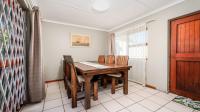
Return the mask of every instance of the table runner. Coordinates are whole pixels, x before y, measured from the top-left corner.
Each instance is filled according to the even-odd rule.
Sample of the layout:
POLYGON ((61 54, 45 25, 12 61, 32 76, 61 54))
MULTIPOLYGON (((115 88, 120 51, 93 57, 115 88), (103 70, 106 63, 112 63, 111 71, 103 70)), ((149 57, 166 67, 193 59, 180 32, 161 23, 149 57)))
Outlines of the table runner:
POLYGON ((79 63, 87 65, 92 66, 96 68, 102 69, 105 68, 109 68, 109 66, 102 65, 97 63, 87 62, 79 62, 79 63))

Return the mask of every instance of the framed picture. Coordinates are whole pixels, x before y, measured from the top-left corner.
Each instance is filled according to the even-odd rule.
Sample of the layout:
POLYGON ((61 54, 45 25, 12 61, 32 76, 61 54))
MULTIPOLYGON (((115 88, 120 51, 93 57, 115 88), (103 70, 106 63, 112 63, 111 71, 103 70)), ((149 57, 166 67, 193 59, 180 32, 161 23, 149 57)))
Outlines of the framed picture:
POLYGON ((91 43, 89 42, 91 42, 90 37, 90 35, 82 34, 71 34, 71 39, 70 43, 71 41, 71 46, 74 47, 89 47, 91 43))

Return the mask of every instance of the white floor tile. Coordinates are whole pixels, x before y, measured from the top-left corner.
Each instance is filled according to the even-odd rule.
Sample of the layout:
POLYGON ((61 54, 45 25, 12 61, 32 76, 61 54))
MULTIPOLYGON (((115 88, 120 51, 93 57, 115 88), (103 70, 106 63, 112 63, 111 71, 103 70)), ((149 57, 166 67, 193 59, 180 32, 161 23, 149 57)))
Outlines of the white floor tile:
POLYGON ((149 109, 150 110, 154 111, 158 110, 161 106, 157 104, 152 101, 146 99, 138 103, 145 107, 149 109))
POLYGON ((67 99, 67 94, 64 86, 64 82, 62 81, 58 81, 60 82, 55 82, 46 84, 46 98, 43 102, 35 104, 31 104, 27 105, 23 108, 21 112, 75 112, 127 112, 154 112, 152 111, 159 112, 200 112, 200 111, 194 110, 190 108, 174 102, 170 102, 178 95, 170 93, 168 94, 149 88, 143 86, 136 83, 130 82, 129 83, 129 94, 124 96, 123 92, 123 88, 116 89, 116 93, 115 94, 111 94, 111 90, 110 85, 105 89, 101 87, 99 89, 99 97, 97 101, 93 101, 93 99, 91 99, 91 109, 90 109, 86 111, 83 106, 84 104, 84 100, 78 101, 78 107, 72 109, 71 104, 71 99, 67 99))
POLYGON ((54 92, 56 93, 47 94, 45 100, 46 101, 55 100, 56 99, 60 99, 61 97, 61 96, 60 92, 54 92))
POLYGON ((143 91, 147 92, 151 94, 155 94, 160 92, 159 91, 154 89, 149 88, 145 88, 143 91))
POLYGON ((115 94, 107 93, 107 95, 109 95, 111 97, 116 99, 117 98, 124 96, 124 94, 118 91, 117 90, 115 94))
POLYGON ((54 90, 50 90, 49 87, 46 92, 46 95, 54 94, 58 94, 59 93, 60 95, 60 89, 58 88, 54 90))
POLYGON ((63 88, 64 89, 60 89, 61 95, 61 97, 67 97, 67 91, 63 88))
POLYGON ((140 90, 146 89, 145 88, 145 87, 141 85, 138 84, 133 86, 140 90))
POLYGON ((60 91, 59 87, 52 86, 47 88, 47 93, 50 94, 55 92, 59 92, 60 91))
POLYGON ((130 112, 126 109, 122 109, 124 110, 117 111, 120 112, 130 112))
POLYGON ((131 94, 128 94, 127 97, 128 97, 132 100, 136 102, 140 101, 144 99, 145 98, 134 93, 131 94))
POLYGON ((162 108, 155 112, 175 112, 164 107, 162 108))
POLYGON ((124 108, 124 107, 120 105, 117 101, 113 100, 111 100, 111 101, 103 103, 103 106, 108 110, 110 111, 108 112, 116 112, 124 108))
MULTIPOLYGON (((91 107, 95 106, 100 104, 100 101, 99 100, 93 101, 95 100, 91 99, 91 107)), ((85 103, 85 100, 83 100, 85 99, 81 100, 81 102, 84 106, 85 103)))
POLYGON ((73 112, 84 111, 85 110, 82 104, 81 103, 77 103, 77 107, 76 108, 72 108, 71 104, 68 104, 64 105, 65 112, 73 112))
POLYGON ((25 105, 25 106, 22 110, 22 112, 42 112, 44 103, 44 101, 43 101, 39 103, 25 105))
POLYGON ((111 98, 110 96, 106 94, 99 95, 99 98, 98 98, 101 103, 102 103, 112 100, 112 96, 111 98))
POLYGON ((161 106, 162 106, 168 103, 169 101, 158 96, 155 95, 148 98, 148 99, 152 101, 161 106))
POLYGON ((50 109, 63 105, 62 102, 62 100, 60 99, 55 99, 57 100, 53 100, 45 102, 44 106, 44 110, 50 109))
POLYGON ((130 86, 138 85, 136 83, 129 81, 128 84, 130 86))
POLYGON ((130 93, 135 92, 141 90, 135 87, 136 86, 132 86, 127 89, 130 91, 132 92, 130 93))
POLYGON ((148 97, 152 96, 153 95, 149 93, 142 90, 134 92, 136 93, 136 94, 141 96, 145 98, 148 97))
POLYGON ((165 107, 176 112, 191 112, 194 110, 190 108, 182 105, 174 102, 169 102, 171 103, 168 103, 165 107))
POLYGON ((109 112, 101 105, 97 105, 93 107, 92 108, 87 110, 87 112, 109 112))
POLYGON ((64 109, 64 107, 62 106, 58 107, 55 108, 51 109, 49 109, 42 112, 65 112, 64 109))
POLYGON ((134 104, 134 105, 128 107, 127 109, 132 112, 153 112, 144 107, 138 104, 134 104))
POLYGON ((47 84, 49 85, 47 86, 48 88, 51 87, 59 87, 59 83, 57 82, 52 82, 47 84))
POLYGON ((173 95, 162 92, 158 92, 160 93, 154 94, 169 101, 174 99, 176 97, 173 95))
POLYGON ((122 96, 124 97, 117 98, 116 101, 125 107, 129 106, 135 103, 135 102, 128 97, 126 96, 122 96))
POLYGON ((63 97, 62 100, 63 104, 66 104, 71 103, 71 99, 68 99, 68 97, 63 97))

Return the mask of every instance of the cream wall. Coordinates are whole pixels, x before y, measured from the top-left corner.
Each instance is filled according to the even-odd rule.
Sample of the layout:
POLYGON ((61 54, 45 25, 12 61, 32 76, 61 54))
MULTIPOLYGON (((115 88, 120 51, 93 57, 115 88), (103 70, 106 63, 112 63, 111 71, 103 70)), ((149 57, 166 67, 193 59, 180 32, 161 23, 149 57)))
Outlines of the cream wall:
POLYGON ((74 61, 93 61, 97 60, 99 54, 107 54, 107 41, 108 33, 106 32, 91 30, 80 28, 69 26, 61 25, 52 23, 42 22, 42 32, 43 50, 44 70, 45 80, 51 80, 62 79, 62 55, 67 54, 72 55, 74 61), (74 33, 89 34, 91 35, 91 46, 89 47, 81 47, 77 48, 73 47, 70 46, 70 33, 74 33))
POLYGON ((190 13, 195 11, 200 10, 200 0, 186 0, 180 4, 177 5, 169 8, 160 12, 144 18, 135 22, 124 27, 114 31, 115 32, 126 29, 126 28, 143 23, 150 20, 157 20, 146 25, 148 26, 149 40, 148 53, 149 59, 148 57, 147 72, 147 84, 149 84, 155 86, 159 89, 164 91, 168 91, 168 85, 169 65, 169 54, 168 49, 169 51, 169 46, 168 41, 169 43, 168 26, 168 20, 182 15, 190 13))

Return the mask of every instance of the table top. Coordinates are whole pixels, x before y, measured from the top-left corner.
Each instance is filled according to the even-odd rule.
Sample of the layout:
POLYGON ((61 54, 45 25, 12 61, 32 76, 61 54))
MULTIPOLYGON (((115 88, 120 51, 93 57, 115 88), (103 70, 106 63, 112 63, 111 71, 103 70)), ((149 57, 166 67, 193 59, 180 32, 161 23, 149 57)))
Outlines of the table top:
MULTIPOLYGON (((129 70, 132 66, 124 65, 126 66, 122 65, 124 66, 120 65, 112 64, 99 64, 107 67, 98 68, 93 66, 87 65, 83 63, 79 62, 75 62, 74 64, 75 66, 78 70, 79 71, 84 74, 85 73, 98 73, 96 72, 101 73, 103 73, 111 71, 128 70, 127 69, 129 70)), ((97 64, 99 63, 97 62, 91 62, 97 64)))

